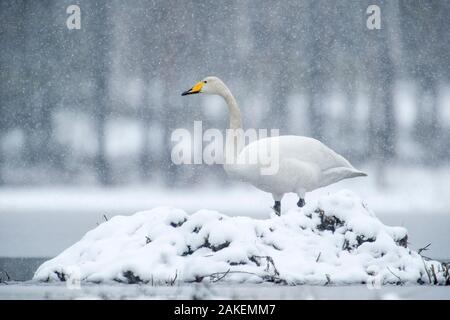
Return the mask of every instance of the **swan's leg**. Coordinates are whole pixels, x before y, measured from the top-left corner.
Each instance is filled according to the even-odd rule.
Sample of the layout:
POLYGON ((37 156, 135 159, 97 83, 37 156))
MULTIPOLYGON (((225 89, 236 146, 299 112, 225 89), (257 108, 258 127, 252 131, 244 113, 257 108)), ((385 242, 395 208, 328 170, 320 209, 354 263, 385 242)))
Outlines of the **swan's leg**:
POLYGON ((303 207, 305 204, 305 199, 304 201, 305 195, 306 192, 303 190, 299 190, 298 189, 297 194, 299 198, 299 202, 298 200, 297 205, 299 207, 303 207))
POLYGON ((273 207, 273 209, 276 215, 277 214, 279 217, 281 214, 281 201, 275 201, 275 203, 273 207))
POLYGON ((275 202, 274 205, 273 209, 276 215, 277 214, 279 217, 281 214, 281 200, 283 196, 284 195, 272 194, 272 196, 275 202))

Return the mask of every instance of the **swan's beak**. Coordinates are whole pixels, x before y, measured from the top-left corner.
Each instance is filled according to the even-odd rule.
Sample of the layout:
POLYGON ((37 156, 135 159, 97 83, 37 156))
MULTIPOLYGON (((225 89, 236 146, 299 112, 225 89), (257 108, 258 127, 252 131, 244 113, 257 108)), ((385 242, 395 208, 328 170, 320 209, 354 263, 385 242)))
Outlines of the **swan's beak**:
POLYGON ((187 95, 200 93, 200 92, 202 88, 204 83, 201 81, 196 84, 190 89, 186 91, 181 94, 183 96, 187 95))

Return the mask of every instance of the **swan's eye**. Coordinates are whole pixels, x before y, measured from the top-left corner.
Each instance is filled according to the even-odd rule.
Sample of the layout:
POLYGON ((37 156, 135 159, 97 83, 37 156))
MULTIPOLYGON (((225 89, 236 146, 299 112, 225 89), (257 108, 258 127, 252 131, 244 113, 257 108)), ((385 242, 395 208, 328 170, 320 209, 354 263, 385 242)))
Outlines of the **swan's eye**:
POLYGON ((206 80, 202 82, 204 82, 206 85, 207 81, 206 80))

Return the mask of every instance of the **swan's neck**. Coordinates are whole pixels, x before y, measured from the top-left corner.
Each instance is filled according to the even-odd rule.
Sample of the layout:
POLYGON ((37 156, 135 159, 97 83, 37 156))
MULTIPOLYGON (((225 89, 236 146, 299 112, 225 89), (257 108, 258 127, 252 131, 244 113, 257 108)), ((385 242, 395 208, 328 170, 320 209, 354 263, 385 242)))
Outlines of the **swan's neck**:
POLYGON ((227 131, 226 138, 225 163, 228 164, 234 163, 237 157, 244 147, 242 131, 242 127, 241 114, 240 109, 234 97, 229 89, 225 87, 222 96, 225 100, 227 104, 229 111, 229 130, 227 131))
POLYGON ((231 130, 235 130, 242 129, 241 116, 240 110, 234 97, 228 89, 224 96, 223 96, 227 104, 229 109, 229 113, 230 121, 229 126, 231 130))

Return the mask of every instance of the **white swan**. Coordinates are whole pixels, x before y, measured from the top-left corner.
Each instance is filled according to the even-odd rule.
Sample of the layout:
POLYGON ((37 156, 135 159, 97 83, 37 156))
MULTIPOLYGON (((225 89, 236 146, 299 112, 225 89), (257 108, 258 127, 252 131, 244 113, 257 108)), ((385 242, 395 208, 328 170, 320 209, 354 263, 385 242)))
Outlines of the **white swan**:
POLYGON ((306 192, 349 178, 360 176, 366 176, 366 174, 354 168, 346 159, 315 139, 307 137, 289 135, 265 138, 252 142, 246 146, 242 143, 237 142, 242 136, 242 131, 240 110, 234 97, 226 85, 218 77, 208 77, 181 94, 186 95, 202 93, 222 96, 228 105, 230 117, 230 129, 239 138, 231 139, 227 134, 226 143, 226 150, 230 149, 238 151, 230 156, 226 151, 224 168, 228 175, 250 183, 261 190, 271 193, 275 202, 273 209, 278 216, 281 212, 281 200, 285 193, 293 192, 297 194, 299 198, 297 205, 301 207, 305 204, 304 199, 306 192), (260 159, 267 158, 267 150, 274 144, 278 152, 271 153, 270 162, 277 161, 277 171, 272 174, 262 174, 262 169, 267 167, 267 162, 261 163, 260 159), (249 159, 258 159, 254 164, 242 159, 249 159))

